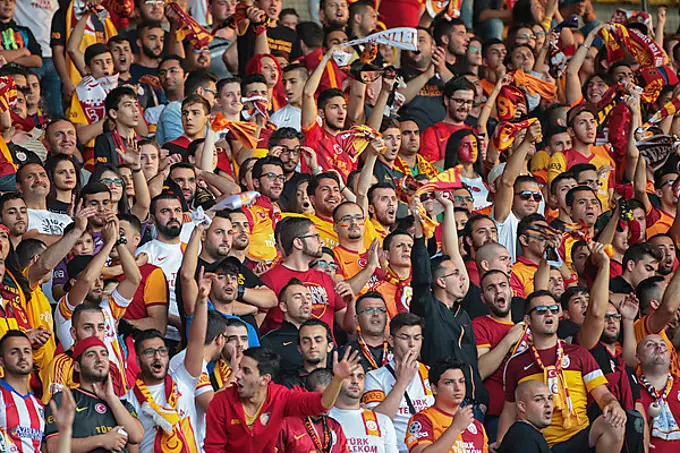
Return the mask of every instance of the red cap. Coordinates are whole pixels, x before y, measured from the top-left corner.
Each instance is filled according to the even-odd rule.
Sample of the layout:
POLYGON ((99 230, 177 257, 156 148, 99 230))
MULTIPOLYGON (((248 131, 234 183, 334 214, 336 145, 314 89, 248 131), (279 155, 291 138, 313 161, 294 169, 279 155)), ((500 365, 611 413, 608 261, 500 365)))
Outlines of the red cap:
POLYGON ((84 352, 92 347, 96 346, 100 346, 106 348, 106 346, 103 341, 96 337, 92 336, 77 342, 74 348, 72 356, 73 360, 77 360, 84 352))

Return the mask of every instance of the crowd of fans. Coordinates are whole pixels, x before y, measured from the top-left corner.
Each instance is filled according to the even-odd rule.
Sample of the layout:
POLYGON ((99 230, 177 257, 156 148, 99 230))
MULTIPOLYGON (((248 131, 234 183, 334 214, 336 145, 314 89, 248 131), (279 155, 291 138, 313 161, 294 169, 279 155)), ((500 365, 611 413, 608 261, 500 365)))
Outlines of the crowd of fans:
POLYGON ((596 17, 591 0, 357 0, 310 0, 314 21, 306 22, 279 0, 0 0, 0 452, 281 453, 575 453, 669 453, 680 447, 680 281, 677 250, 680 240, 680 83, 680 37, 665 30, 666 12, 617 11, 611 18, 596 17))

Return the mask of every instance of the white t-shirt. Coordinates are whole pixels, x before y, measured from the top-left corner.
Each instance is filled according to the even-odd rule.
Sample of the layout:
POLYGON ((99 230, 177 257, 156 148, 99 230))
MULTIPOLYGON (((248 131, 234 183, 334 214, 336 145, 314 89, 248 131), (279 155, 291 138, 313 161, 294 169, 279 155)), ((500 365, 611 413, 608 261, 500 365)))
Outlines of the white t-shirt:
MULTIPOLYGON (((119 356, 121 352, 117 334, 117 321, 121 318, 125 311, 132 301, 132 299, 126 299, 121 296, 117 289, 114 289, 110 296, 104 298, 100 304, 104 314, 105 330, 105 337, 104 341, 107 347, 110 360, 115 361, 119 369, 122 373, 126 368, 125 363, 123 363, 124 357, 119 356)), ((69 302, 68 293, 60 299, 54 315, 55 320, 57 337, 63 346, 64 350, 68 350, 73 346, 75 342, 70 333, 70 328, 72 324, 72 314, 76 307, 69 302)))
MULTIPOLYGON (((366 405, 370 410, 379 405, 386 395, 390 393, 396 383, 396 379, 392 373, 385 366, 371 371, 366 375, 364 397, 367 401, 366 405)), ((434 404, 434 397, 430 389, 429 381, 418 372, 408 386, 406 391, 417 413, 418 412, 434 404)), ((405 397, 402 397, 396 416, 392 420, 397 438, 397 444, 400 453, 409 453, 405 443, 406 431, 409 419, 412 415, 405 397)), ((396 369, 394 359, 387 364, 396 369)), ((421 368, 429 369, 424 365, 420 364, 421 368)))
MULTIPOLYGON (((176 385, 180 395, 177 402, 177 410, 181 419, 189 417, 193 428, 196 419, 195 406, 195 390, 198 379, 190 375, 184 366, 183 360, 173 373, 169 373, 176 385)), ((134 387, 123 398, 133 406, 144 429, 144 436, 139 448, 139 453, 154 453, 154 440, 156 435, 157 429, 151 417, 142 411, 142 406, 138 401, 134 393, 134 387)), ((156 403, 161 406, 167 406, 165 383, 148 387, 148 390, 156 403)))
POLYGON ((350 453, 371 451, 377 453, 398 453, 397 440, 394 425, 390 419, 385 415, 366 409, 347 410, 339 409, 334 407, 329 411, 329 416, 338 421, 343 428, 344 433, 347 439, 348 448, 350 453), (379 433, 379 435, 371 434, 367 434, 370 433, 379 433))
MULTIPOLYGON (((203 451, 203 445, 205 437, 205 418, 206 412, 200 407, 196 400, 195 407, 195 412, 196 418, 192 420, 192 426, 195 426, 196 440, 200 451, 203 451)), ((196 398, 201 395, 213 390, 210 380, 207 367, 208 363, 204 359, 203 363, 201 376, 197 382, 194 395, 196 398)), ((186 355, 186 348, 174 356, 169 363, 169 371, 170 375, 174 375, 180 367, 184 368, 184 362, 186 355)))
POLYGON ((491 204, 487 199, 488 194, 488 190, 483 181, 482 177, 473 178, 469 178, 461 177, 462 181, 465 185, 469 187, 473 197, 474 198, 473 207, 474 210, 479 210, 485 208, 491 204))
POLYGON ((507 218, 502 223, 495 220, 494 212, 496 207, 494 206, 491 212, 491 217, 496 225, 498 237, 498 242, 508 250, 511 256, 512 262, 515 262, 517 254, 516 247, 516 242, 518 226, 520 221, 516 215, 511 210, 507 218))
POLYGON ((14 20, 20 25, 30 28, 41 47, 42 58, 52 58, 52 51, 50 45, 51 28, 50 27, 54 15, 59 7, 59 0, 35 0, 25 1, 17 1, 14 14, 14 20))
POLYGON ((68 215, 64 214, 54 213, 47 210, 43 210, 31 209, 27 209, 28 221, 27 231, 36 230, 41 234, 62 236, 64 233, 64 228, 74 221, 68 215))
MULTIPOLYGON (((144 252, 148 257, 148 263, 152 264, 161 268, 164 273, 168 283, 169 295, 169 315, 179 316, 179 312, 177 304, 175 291, 176 279, 182 262, 184 251, 186 245, 181 242, 177 244, 167 244, 157 239, 148 242, 137 249, 137 256, 144 252)), ((166 336, 167 339, 178 341, 180 337, 179 331, 173 326, 168 325, 166 336)))
POLYGON ((291 127, 300 132, 301 130, 301 109, 293 106, 288 104, 272 114, 270 118, 270 122, 279 128, 286 127, 291 127))

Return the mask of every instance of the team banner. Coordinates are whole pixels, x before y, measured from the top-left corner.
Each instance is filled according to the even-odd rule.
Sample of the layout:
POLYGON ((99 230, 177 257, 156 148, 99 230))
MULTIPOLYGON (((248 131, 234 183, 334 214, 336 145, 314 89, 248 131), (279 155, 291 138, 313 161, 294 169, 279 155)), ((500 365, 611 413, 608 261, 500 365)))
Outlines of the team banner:
POLYGON ((434 191, 445 192, 464 187, 463 186, 461 171, 461 166, 457 166, 446 170, 434 177, 417 189, 415 195, 418 196, 434 191))
POLYGON ((211 125, 214 131, 228 130, 231 135, 235 138, 247 149, 255 149, 257 144, 258 139, 255 136, 257 125, 250 122, 230 121, 219 111, 211 122, 211 125))
POLYGON ((526 89, 530 95, 539 94, 542 99, 551 100, 555 98, 557 92, 557 88, 556 86, 538 78, 526 73, 522 69, 518 69, 512 74, 515 85, 520 86, 526 89))
POLYGON ((537 121, 537 118, 530 118, 530 119, 518 122, 514 122, 506 121, 501 123, 496 127, 493 138, 494 147, 501 152, 507 150, 513 143, 518 133, 523 129, 527 128, 532 124, 537 121))
POLYGON ((377 137, 381 137, 381 134, 370 127, 365 125, 360 125, 358 126, 354 126, 347 131, 338 134, 337 138, 341 148, 345 150, 352 162, 356 162, 360 155, 365 151, 371 140, 377 137))
POLYGON ((372 43, 388 45, 404 50, 417 51, 417 29, 408 27, 398 27, 372 34, 366 37, 353 40, 345 44, 348 46, 353 46, 366 43, 372 43))
POLYGON ((635 29, 630 29, 621 24, 609 24, 608 26, 601 29, 600 33, 605 43, 607 50, 607 59, 611 62, 620 60, 626 57, 626 51, 639 63, 642 68, 655 67, 663 66, 668 64, 668 57, 663 49, 656 44, 652 39, 635 29))
POLYGON ((655 171, 661 168, 667 161, 673 151, 673 139, 667 135, 654 135, 654 136, 642 138, 636 144, 641 154, 644 158, 650 168, 655 171))
POLYGON ((17 96, 17 91, 16 86, 14 80, 11 76, 0 77, 0 112, 4 112, 10 109, 11 106, 16 102, 17 96))

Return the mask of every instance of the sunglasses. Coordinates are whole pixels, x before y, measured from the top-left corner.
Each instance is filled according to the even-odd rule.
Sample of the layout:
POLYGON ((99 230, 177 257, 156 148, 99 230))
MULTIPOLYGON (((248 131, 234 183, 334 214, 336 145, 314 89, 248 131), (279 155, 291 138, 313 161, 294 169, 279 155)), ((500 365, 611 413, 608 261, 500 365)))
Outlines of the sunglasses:
POLYGON ((534 201, 538 202, 542 201, 542 194, 539 192, 535 192, 527 190, 522 190, 524 191, 520 191, 517 195, 520 199, 524 201, 529 201, 532 197, 534 201))
POLYGON ((474 198, 470 196, 454 196, 454 201, 457 202, 466 202, 470 203, 474 202, 474 198))
POLYGON ((110 178, 104 178, 100 180, 101 183, 107 186, 114 185, 112 184, 121 185, 123 184, 123 180, 119 178, 114 178, 116 179, 110 178))
POLYGON ((558 315, 560 311, 560 306, 556 304, 547 306, 545 305, 541 305, 531 308, 528 313, 530 316, 534 311, 540 316, 544 316, 549 312, 553 315, 558 315))
POLYGON ((425 193, 427 194, 422 194, 420 197, 421 202, 426 202, 426 201, 434 199, 435 197, 434 193, 425 193))

